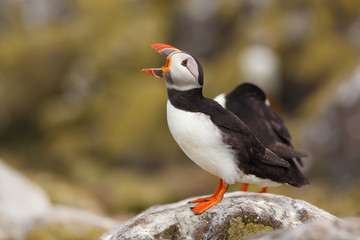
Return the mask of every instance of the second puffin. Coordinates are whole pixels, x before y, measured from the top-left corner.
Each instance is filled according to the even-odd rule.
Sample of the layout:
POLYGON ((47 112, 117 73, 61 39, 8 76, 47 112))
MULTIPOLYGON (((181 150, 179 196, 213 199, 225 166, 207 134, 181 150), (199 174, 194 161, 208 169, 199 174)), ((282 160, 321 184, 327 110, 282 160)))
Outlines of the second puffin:
POLYGON ((233 113, 225 109, 214 100, 204 97, 202 93, 203 81, 203 71, 199 62, 192 56, 167 44, 152 44, 151 47, 167 58, 165 66, 161 68, 145 69, 141 71, 156 77, 163 77, 166 83, 168 95, 167 110, 167 118, 169 129, 177 143, 188 157, 203 169, 214 175, 219 177, 219 185, 212 196, 191 201, 198 204, 190 209, 196 214, 200 214, 221 201, 229 185, 239 182, 244 182, 265 187, 277 186, 283 184, 289 184, 299 188, 303 183, 299 183, 294 175, 293 169, 289 163, 263 146, 248 127, 233 113))

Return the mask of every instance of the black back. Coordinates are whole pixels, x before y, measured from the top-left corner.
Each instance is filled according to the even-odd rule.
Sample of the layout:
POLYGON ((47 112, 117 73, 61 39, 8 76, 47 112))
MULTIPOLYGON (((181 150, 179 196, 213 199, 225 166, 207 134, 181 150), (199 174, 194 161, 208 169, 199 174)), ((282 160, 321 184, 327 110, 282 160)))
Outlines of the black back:
POLYGON ((253 174, 260 178, 267 179, 281 183, 286 183, 298 187, 307 183, 301 178, 299 178, 291 164, 273 153, 264 147, 249 128, 233 113, 225 109, 214 100, 203 97, 201 88, 184 91, 180 91, 172 89, 168 89, 168 98, 172 105, 179 109, 191 112, 200 112, 209 116, 212 122, 221 130, 224 143, 228 144, 237 154, 238 163, 239 168, 246 174, 253 174))
POLYGON ((241 85, 240 85, 226 96, 226 108, 232 112, 242 120, 254 133, 263 145, 279 156, 283 158, 293 165, 297 172, 302 175, 293 161, 294 157, 298 161, 300 165, 303 165, 301 157, 307 156, 307 154, 297 150, 292 147, 290 134, 283 120, 277 111, 270 106, 266 105, 266 95, 262 90, 253 84, 246 83, 241 85))
POLYGON ((248 83, 246 83, 239 86, 230 93, 226 95, 226 108, 237 115, 249 128, 253 130, 255 134, 265 146, 269 146, 277 141, 287 144, 291 144, 291 136, 282 119, 276 111, 272 107, 265 105, 266 97, 263 91, 255 85, 248 83))

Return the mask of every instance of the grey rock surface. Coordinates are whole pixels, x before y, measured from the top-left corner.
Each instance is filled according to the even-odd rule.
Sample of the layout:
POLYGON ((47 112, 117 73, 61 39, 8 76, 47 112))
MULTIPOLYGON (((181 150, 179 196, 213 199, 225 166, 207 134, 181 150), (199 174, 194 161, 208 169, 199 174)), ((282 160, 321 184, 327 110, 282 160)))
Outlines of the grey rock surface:
POLYGON ((305 224, 294 229, 285 229, 276 231, 266 234, 259 234, 258 236, 248 239, 257 240, 274 240, 278 239, 287 240, 300 240, 315 239, 338 240, 360 240, 360 218, 350 217, 343 219, 326 219, 318 220, 305 224))
POLYGON ((216 205, 200 215, 194 215, 190 209, 191 204, 187 204, 188 201, 194 199, 187 199, 176 203, 165 205, 152 207, 127 222, 122 224, 103 235, 99 240, 140 239, 241 239, 245 237, 251 236, 259 232, 278 229, 293 228, 315 219, 321 219, 334 220, 338 218, 304 201, 272 194, 265 194, 241 192, 226 193, 222 202, 216 205))
MULTIPOLYGON (((101 233, 117 225, 118 221, 83 210, 68 206, 54 205, 50 203, 49 198, 46 192, 38 186, 27 179, 24 175, 8 166, 0 158, 0 240, 17 240, 26 239, 29 233, 36 235, 31 239, 39 239, 37 236, 42 235, 40 231, 48 231, 46 236, 50 236, 54 233, 53 229, 46 229, 46 226, 54 226, 55 229, 62 229, 58 232, 64 233, 66 229, 71 229, 67 231, 74 235, 71 231, 77 231, 81 232, 84 239, 88 238, 86 234, 94 232, 92 229, 97 228, 101 233), (36 230, 35 234, 33 229, 36 230)), ((58 237, 60 233, 55 231, 55 233, 58 237)))
POLYGON ((100 227, 105 229, 109 229, 116 226, 118 222, 110 218, 104 217, 88 211, 79 209, 72 207, 59 205, 55 205, 41 218, 41 222, 50 223, 62 222, 63 223, 72 222, 76 222, 80 223, 84 225, 100 227))
POLYGON ((50 203, 47 194, 39 187, 31 182, 20 173, 9 167, 0 159, 0 239, 22 239, 24 235, 31 227, 32 223, 38 219, 50 209, 50 203))

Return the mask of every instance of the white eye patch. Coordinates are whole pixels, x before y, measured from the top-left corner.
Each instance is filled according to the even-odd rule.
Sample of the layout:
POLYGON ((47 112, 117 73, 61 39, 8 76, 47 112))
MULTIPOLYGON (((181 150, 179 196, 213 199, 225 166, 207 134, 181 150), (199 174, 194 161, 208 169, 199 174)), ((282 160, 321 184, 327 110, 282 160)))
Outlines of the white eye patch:
POLYGON ((171 56, 171 64, 169 69, 169 73, 172 81, 167 81, 167 85, 169 88, 181 90, 186 90, 203 87, 199 83, 198 79, 199 75, 198 65, 195 59, 191 55, 181 52, 175 54, 171 56))
POLYGON ((193 58, 189 58, 187 63, 187 67, 196 80, 198 80, 199 74, 198 66, 196 62, 193 58))

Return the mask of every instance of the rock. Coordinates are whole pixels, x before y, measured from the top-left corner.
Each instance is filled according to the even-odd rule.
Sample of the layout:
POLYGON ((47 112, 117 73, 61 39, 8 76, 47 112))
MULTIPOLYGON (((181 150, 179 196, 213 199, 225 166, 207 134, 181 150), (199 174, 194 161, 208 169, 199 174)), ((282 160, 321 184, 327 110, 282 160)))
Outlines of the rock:
POLYGON ((57 239, 66 239, 70 240, 85 239, 97 239, 106 231, 120 223, 112 219, 111 219, 94 214, 90 212, 71 207, 63 206, 54 206, 35 224, 26 236, 26 240, 57 239))
POLYGON ((26 233, 31 227, 35 220, 38 219, 50 209, 50 203, 47 194, 39 187, 31 182, 18 172, 8 167, 0 158, 0 239, 22 239, 26 233))
POLYGON ((47 222, 51 223, 56 222, 79 222, 91 226, 97 226, 105 229, 114 227, 117 221, 92 213, 88 211, 78 209, 73 207, 65 206, 58 206, 54 205, 46 214, 42 219, 43 222, 47 222))
POLYGON ((152 207, 127 222, 122 224, 103 235, 99 240, 140 239, 240 239, 260 232, 299 226, 311 220, 319 219, 336 220, 336 217, 302 200, 297 200, 282 196, 271 194, 264 194, 240 192, 236 192, 226 194, 222 202, 216 205, 200 215, 194 215, 190 210, 191 204, 186 204, 190 199, 184 200, 177 203, 152 207))
POLYGON ((117 221, 86 211, 66 206, 56 205, 52 205, 46 192, 36 185, 31 182, 24 176, 20 173, 9 167, 0 159, 0 240, 20 240, 25 239, 29 240, 54 239, 98 239, 102 233, 119 224, 117 221))
POLYGON ((360 240, 360 218, 347 218, 345 219, 334 219, 318 220, 305 224, 294 229, 286 229, 275 231, 271 233, 266 234, 259 234, 258 236, 248 239, 257 240, 273 240, 277 239, 288 240, 320 239, 333 240, 360 240))

